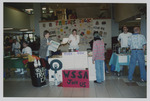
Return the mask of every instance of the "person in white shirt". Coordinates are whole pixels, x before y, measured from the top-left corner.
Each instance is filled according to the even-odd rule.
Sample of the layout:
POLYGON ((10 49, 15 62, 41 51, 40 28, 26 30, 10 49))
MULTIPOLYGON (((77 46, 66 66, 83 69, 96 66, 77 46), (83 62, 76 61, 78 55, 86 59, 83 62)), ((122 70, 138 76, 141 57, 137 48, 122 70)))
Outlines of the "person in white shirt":
MULTIPOLYGON (((24 47, 22 50, 22 54, 20 54, 24 57, 29 56, 27 55, 32 55, 32 49, 28 46, 28 42, 24 41, 23 43, 23 47, 24 47)), ((25 72, 23 68, 22 69, 18 68, 17 69, 15 72, 22 72, 19 74, 24 74, 24 72, 25 72)))
POLYGON ((128 48, 129 47, 128 44, 128 38, 133 34, 129 32, 128 33, 128 28, 125 26, 123 26, 123 32, 119 34, 118 39, 119 43, 121 44, 121 48, 128 48))
POLYGON ((23 43, 23 47, 24 47, 22 50, 22 56, 32 55, 32 49, 28 46, 28 42, 24 41, 23 43))
POLYGON ((77 51, 79 50, 79 45, 78 45, 80 41, 80 37, 81 36, 77 35, 77 31, 78 30, 74 29, 72 30, 72 34, 70 34, 68 42, 70 44, 69 49, 70 50, 74 51, 72 50, 77 51))
POLYGON ((14 39, 13 41, 12 48, 13 53, 14 51, 15 56, 16 56, 21 53, 20 49, 21 47, 20 43, 16 41, 18 40, 14 39))
MULTIPOLYGON (((127 26, 123 26, 123 32, 119 34, 118 39, 119 42, 121 46, 121 50, 125 49, 126 51, 128 47, 129 47, 128 44, 128 38, 133 34, 129 32, 128 33, 128 29, 127 26)), ((122 71, 123 70, 123 66, 120 66, 120 70, 122 71)), ((119 72, 118 75, 119 76, 120 76, 119 72)))

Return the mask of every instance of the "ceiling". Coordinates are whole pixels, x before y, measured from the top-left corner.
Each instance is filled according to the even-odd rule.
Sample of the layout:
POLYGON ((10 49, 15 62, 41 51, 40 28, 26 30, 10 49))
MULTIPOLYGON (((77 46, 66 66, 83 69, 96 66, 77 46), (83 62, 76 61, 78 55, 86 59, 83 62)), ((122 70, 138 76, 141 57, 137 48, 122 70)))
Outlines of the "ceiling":
MULTIPOLYGON (((40 3, 41 5, 41 7, 51 8, 52 9, 66 8, 70 8, 85 7, 94 7, 102 5, 102 3, 40 3)), ((22 9, 33 9, 33 5, 36 3, 4 3, 4 6, 8 6, 19 10, 22 11, 24 10, 22 9)))

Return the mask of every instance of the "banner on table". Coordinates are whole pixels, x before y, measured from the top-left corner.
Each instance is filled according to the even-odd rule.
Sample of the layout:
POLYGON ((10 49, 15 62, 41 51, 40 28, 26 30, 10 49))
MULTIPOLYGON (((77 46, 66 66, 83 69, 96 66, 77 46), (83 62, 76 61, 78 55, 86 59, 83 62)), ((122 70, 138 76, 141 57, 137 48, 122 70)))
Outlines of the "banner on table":
POLYGON ((89 74, 88 70, 64 70, 62 71, 63 79, 63 87, 78 87, 81 88, 79 87, 84 88, 89 88, 89 74))

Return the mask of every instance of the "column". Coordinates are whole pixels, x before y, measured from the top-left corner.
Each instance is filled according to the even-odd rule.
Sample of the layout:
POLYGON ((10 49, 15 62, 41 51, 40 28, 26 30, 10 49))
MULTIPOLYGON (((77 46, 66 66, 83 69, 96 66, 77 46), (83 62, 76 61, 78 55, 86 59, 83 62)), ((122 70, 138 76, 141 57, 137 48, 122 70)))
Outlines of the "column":
POLYGON ((35 34, 40 37, 40 32, 39 25, 39 21, 41 21, 41 7, 40 3, 35 3, 37 4, 33 4, 34 12, 34 22, 35 30, 35 34))
POLYGON ((147 26, 146 19, 146 15, 144 14, 145 15, 141 15, 141 34, 143 34, 147 39, 147 28, 146 24, 147 26))

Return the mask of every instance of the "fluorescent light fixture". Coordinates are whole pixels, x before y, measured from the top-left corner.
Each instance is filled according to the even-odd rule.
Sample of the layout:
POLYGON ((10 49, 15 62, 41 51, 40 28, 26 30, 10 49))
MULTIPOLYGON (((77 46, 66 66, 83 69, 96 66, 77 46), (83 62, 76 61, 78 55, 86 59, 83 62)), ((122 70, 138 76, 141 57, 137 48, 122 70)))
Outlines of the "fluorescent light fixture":
POLYGON ((4 30, 12 30, 14 28, 4 28, 4 30))
POLYGON ((20 29, 20 31, 28 31, 28 29, 20 29))
POLYGON ((55 11, 51 10, 50 13, 53 13, 55 11))
POLYGON ((42 10, 46 10, 46 7, 43 7, 42 10))
POLYGON ((33 11, 33 9, 24 9, 27 11, 33 11))
POLYGON ((141 20, 141 18, 136 18, 136 20, 141 20))

